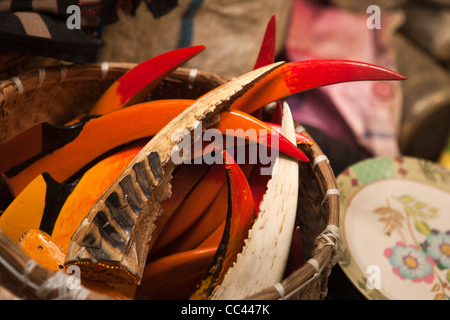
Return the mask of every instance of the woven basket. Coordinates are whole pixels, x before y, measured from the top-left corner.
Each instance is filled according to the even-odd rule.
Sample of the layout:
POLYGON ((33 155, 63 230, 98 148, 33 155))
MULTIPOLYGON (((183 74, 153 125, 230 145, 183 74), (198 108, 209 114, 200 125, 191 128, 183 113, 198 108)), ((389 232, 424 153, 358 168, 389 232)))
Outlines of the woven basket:
MULTIPOLYGON (((37 122, 44 121, 54 124, 63 124, 88 111, 104 91, 118 78, 135 65, 122 63, 94 63, 94 64, 53 67, 30 70, 16 77, 0 82, 0 141, 4 140, 37 122)), ((337 229, 339 222, 339 197, 335 177, 326 157, 318 145, 300 146, 306 155, 312 160, 308 163, 300 162, 299 206, 297 212, 297 225, 301 226, 305 264, 278 284, 247 298, 268 300, 283 299, 297 299, 317 300, 326 298, 329 273, 336 262, 336 254, 339 243, 339 235, 337 229)), ((178 68, 151 93, 149 99, 180 98, 195 99, 228 80, 214 74, 193 69, 178 68)), ((295 130, 308 134, 299 124, 295 130)), ((2 282, 2 268, 0 264, 0 286, 2 282)))

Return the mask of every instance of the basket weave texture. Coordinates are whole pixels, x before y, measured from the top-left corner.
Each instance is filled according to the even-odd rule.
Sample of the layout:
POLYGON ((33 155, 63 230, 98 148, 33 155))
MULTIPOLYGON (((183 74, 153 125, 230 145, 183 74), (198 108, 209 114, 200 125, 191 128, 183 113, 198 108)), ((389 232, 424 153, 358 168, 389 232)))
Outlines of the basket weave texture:
MULTIPOLYGON (((35 123, 44 121, 57 125, 63 125, 77 116, 87 113, 104 91, 118 78, 135 65, 127 63, 104 63, 99 63, 43 68, 30 70, 14 78, 0 81, 0 142, 11 137, 35 123)), ((285 299, 306 300, 318 300, 326 298, 328 279, 332 268, 336 262, 339 243, 339 194, 335 177, 327 158, 315 142, 313 146, 299 146, 305 154, 312 160, 308 163, 300 162, 299 176, 300 182, 296 225, 301 227, 305 264, 279 283, 247 298, 265 300, 285 299)), ((195 99, 229 80, 214 74, 194 69, 178 68, 150 93, 147 99, 195 99)), ((297 124, 296 130, 309 136, 302 126, 297 124)))

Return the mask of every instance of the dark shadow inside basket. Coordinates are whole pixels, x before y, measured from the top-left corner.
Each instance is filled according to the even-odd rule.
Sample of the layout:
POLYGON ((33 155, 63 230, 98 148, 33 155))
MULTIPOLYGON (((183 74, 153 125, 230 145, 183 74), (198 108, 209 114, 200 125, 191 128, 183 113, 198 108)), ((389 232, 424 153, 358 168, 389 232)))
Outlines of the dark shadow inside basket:
POLYGON ((296 221, 296 225, 300 226, 301 230, 304 256, 305 260, 306 261, 313 257, 314 250, 316 246, 316 239, 328 225, 330 210, 328 207, 328 202, 323 202, 323 191, 310 164, 304 163, 299 163, 299 192, 296 221))
POLYGON ((55 125, 63 125, 80 115, 88 112, 96 102, 102 92, 103 92, 112 84, 112 80, 99 81, 97 80, 78 81, 73 81, 54 84, 46 84, 45 82, 38 88, 28 91, 1 107, 0 121, 1 125, 0 134, 0 141, 12 137, 33 124, 41 122, 48 122, 55 125))

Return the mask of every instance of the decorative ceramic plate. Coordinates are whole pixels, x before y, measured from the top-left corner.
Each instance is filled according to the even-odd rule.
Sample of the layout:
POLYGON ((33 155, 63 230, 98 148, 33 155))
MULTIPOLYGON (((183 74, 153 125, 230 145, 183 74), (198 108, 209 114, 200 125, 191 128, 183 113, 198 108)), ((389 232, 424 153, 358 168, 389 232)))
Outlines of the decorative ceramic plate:
POLYGON ((342 241, 339 251, 339 264, 346 275, 357 289, 368 299, 417 300, 439 299, 450 300, 450 170, 432 162, 408 157, 374 158, 357 163, 340 174, 337 180, 341 195, 340 226, 342 241))

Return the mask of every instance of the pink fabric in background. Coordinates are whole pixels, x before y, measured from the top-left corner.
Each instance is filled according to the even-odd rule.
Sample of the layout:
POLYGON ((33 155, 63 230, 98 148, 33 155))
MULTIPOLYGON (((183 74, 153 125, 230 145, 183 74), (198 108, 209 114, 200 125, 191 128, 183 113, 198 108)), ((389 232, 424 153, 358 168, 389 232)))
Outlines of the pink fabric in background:
MULTIPOLYGON (((360 81, 327 86, 301 94, 301 100, 294 96, 289 99, 294 118, 301 123, 312 125, 329 135, 352 144, 356 143, 364 147, 375 156, 394 156, 399 154, 397 138, 401 118, 402 98, 401 85, 399 81, 360 81)), ((334 7, 317 5, 305 0, 294 0, 293 12, 286 45, 287 59, 291 61, 314 59, 338 59, 353 60, 370 63, 396 71, 396 56, 391 41, 392 35, 403 22, 403 14, 399 12, 381 12, 381 29, 369 29, 366 23, 371 14, 357 14, 334 7)))

